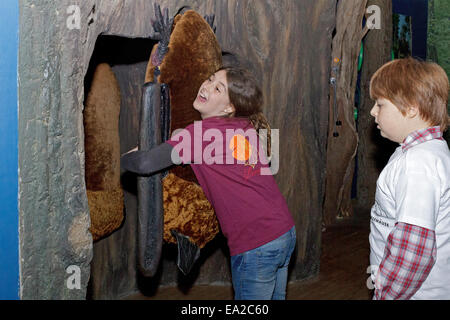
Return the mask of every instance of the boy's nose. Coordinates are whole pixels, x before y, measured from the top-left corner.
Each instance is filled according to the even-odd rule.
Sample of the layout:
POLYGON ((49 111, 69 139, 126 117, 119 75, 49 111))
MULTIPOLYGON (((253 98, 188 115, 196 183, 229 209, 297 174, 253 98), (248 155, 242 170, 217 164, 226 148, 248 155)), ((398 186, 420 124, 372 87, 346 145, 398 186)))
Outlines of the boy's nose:
POLYGON ((376 117, 377 108, 376 104, 375 104, 370 111, 370 115, 374 117, 376 117))

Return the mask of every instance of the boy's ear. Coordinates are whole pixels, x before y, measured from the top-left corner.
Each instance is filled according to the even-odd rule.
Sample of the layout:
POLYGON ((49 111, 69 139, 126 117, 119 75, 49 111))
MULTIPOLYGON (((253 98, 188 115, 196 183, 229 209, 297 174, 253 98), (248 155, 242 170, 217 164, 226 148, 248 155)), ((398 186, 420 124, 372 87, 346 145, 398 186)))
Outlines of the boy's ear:
POLYGON ((411 118, 413 118, 419 115, 419 108, 416 106, 409 106, 407 109, 407 116, 411 118))

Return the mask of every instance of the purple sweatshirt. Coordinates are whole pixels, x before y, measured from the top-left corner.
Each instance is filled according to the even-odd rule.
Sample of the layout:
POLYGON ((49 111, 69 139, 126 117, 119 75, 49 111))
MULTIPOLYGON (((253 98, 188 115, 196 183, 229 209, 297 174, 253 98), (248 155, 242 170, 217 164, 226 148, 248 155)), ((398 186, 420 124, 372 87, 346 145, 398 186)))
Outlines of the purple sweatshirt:
POLYGON ((270 170, 265 152, 260 146, 259 140, 253 127, 247 119, 213 117, 201 121, 197 121, 178 132, 167 142, 175 148, 184 164, 190 164, 207 198, 214 208, 223 233, 227 239, 231 256, 236 255, 263 245, 277 238, 288 231, 295 225, 284 198, 279 190, 274 177, 270 174, 270 170))

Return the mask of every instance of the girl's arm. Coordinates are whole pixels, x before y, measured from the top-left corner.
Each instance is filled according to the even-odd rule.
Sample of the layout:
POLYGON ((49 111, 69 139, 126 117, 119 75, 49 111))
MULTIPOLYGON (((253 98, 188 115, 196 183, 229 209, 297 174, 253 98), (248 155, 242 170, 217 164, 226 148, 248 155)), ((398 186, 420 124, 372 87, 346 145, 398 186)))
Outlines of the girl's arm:
POLYGON ((167 143, 163 143, 150 150, 146 151, 136 151, 135 152, 136 148, 121 156, 121 166, 125 169, 132 172, 143 175, 151 174, 157 172, 180 162, 177 152, 172 153, 173 147, 167 143))
POLYGON ((377 273, 375 285, 375 297, 377 300, 394 299, 409 299, 415 294, 427 277, 431 270, 436 260, 436 247, 435 232, 425 228, 410 224, 399 222, 395 227, 388 237, 383 259, 377 273))

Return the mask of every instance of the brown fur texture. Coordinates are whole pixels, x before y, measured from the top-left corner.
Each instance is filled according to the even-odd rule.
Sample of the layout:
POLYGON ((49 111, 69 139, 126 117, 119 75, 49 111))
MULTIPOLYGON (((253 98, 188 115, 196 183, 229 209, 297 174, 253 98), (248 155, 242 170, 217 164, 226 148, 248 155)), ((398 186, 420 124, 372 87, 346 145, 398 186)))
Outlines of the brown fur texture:
MULTIPOLYGON (((190 10, 181 15, 177 15, 174 20, 173 30, 169 42, 169 50, 164 58, 160 68, 161 73, 157 80, 158 82, 168 84, 170 89, 171 119, 171 131, 179 128, 183 128, 195 121, 201 119, 200 115, 192 106, 201 84, 222 65, 222 59, 221 50, 213 31, 207 22, 195 11, 190 10)), ((166 242, 177 243, 170 233, 171 228, 191 238, 189 239, 201 248, 218 233, 219 227, 214 211, 204 194, 189 166, 179 166, 171 170, 171 174, 163 179, 165 220, 164 237, 166 242)), ((155 68, 150 61, 147 67, 145 82, 155 81, 153 76, 155 68)), ((156 51, 157 45, 153 48, 152 53, 156 51)))
POLYGON ((119 128, 120 96, 120 89, 114 74, 109 65, 103 63, 97 66, 93 78, 91 87, 86 102, 84 112, 85 146, 85 177, 91 222, 90 230, 95 241, 109 234, 121 226, 123 218, 123 193, 120 183, 120 151, 119 128))
MULTIPOLYGON (((196 120, 200 120, 200 114, 194 109, 192 105, 197 95, 200 85, 214 72, 221 67, 222 61, 221 50, 214 33, 206 21, 195 11, 190 10, 181 15, 176 16, 174 20, 174 25, 169 44, 169 50, 160 66, 161 74, 157 80, 161 83, 165 83, 169 85, 171 96, 171 113, 172 117, 171 130, 185 127, 196 120)), ((153 81, 154 66, 149 62, 146 74, 146 82, 153 81)))
POLYGON ((164 241, 171 243, 176 243, 175 239, 169 231, 173 229, 184 235, 189 236, 190 240, 201 248, 207 243, 214 238, 219 231, 219 226, 212 207, 199 185, 182 179, 171 173, 165 177, 163 186, 164 212, 164 241))

